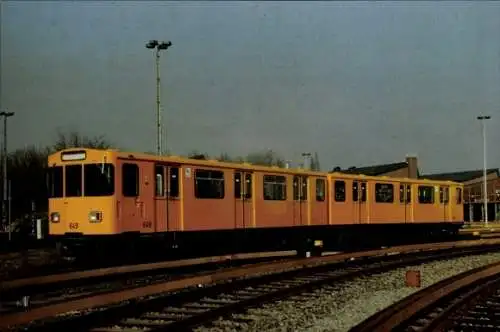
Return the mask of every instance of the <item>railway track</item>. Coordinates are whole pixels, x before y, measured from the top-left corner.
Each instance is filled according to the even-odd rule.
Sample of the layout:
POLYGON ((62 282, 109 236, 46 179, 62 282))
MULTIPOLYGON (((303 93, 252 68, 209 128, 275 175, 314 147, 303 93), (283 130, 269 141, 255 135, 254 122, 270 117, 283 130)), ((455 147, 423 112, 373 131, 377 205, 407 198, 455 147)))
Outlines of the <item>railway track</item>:
POLYGON ((232 267, 241 266, 247 264, 255 264, 272 261, 281 261, 296 254, 293 250, 286 252, 279 252, 248 254, 241 254, 206 257, 193 259, 127 266, 81 271, 75 271, 70 273, 50 275, 42 277, 36 277, 7 281, 0 283, 0 315, 21 312, 49 305, 82 298, 91 295, 104 294, 119 290, 130 289, 202 274, 232 267))
POLYGON ((129 329, 146 331, 179 330, 190 329, 201 324, 208 324, 218 317, 241 311, 249 307, 285 297, 304 293, 318 287, 351 279, 361 275, 381 272, 408 265, 461 256, 500 250, 500 241, 487 240, 465 241, 458 245, 449 243, 407 246, 359 253, 353 253, 265 264, 252 265, 193 277, 100 295, 38 308, 24 313, 16 313, 5 315, 0 321, 0 328, 18 324, 24 324, 34 321, 39 321, 25 327, 37 331, 73 330, 84 331, 120 331, 129 329))
POLYGON ((412 331, 430 332, 439 331, 500 331, 500 262, 471 270, 453 277, 446 279, 408 297, 378 313, 351 329, 350 332, 412 331))

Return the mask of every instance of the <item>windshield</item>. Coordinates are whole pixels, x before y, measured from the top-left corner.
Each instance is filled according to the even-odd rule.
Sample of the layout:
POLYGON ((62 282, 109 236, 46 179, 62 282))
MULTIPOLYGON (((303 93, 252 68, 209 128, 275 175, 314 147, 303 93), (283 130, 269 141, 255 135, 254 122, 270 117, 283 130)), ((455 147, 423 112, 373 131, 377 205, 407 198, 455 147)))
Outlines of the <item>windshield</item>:
POLYGON ((108 196, 114 194, 114 166, 111 164, 86 164, 84 167, 84 196, 108 196))
POLYGON ((53 198, 68 197, 81 197, 82 195, 87 197, 92 196, 109 196, 114 194, 114 165, 107 163, 101 163, 97 164, 73 165, 49 167, 47 180, 49 197, 53 198))

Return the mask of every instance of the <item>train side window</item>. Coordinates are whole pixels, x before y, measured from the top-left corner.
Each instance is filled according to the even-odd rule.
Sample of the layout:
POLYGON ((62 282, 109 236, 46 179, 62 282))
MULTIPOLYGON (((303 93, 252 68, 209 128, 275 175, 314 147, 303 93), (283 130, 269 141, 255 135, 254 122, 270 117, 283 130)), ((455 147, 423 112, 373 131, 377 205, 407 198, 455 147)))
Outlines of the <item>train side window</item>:
POLYGON ((155 168, 155 194, 157 197, 161 197, 165 196, 164 183, 164 167, 160 165, 156 165, 155 168))
POLYGON ((338 180, 334 182, 335 197, 335 201, 340 202, 345 202, 346 198, 345 186, 345 182, 343 181, 338 180))
POLYGON ((294 176, 293 179, 293 199, 295 200, 299 200, 303 201, 307 200, 307 177, 303 176, 294 176))
POLYGON ((356 202, 357 202, 359 198, 358 185, 358 181, 353 181, 352 192, 353 201, 356 202))
POLYGON ((168 192, 169 197, 178 197, 179 195, 179 167, 170 167, 170 173, 169 190, 169 194, 168 192))
POLYGON ((246 175, 245 173, 245 187, 246 189, 245 194, 245 198, 249 199, 252 198, 252 174, 247 173, 246 175))
POLYGON ((406 201, 407 203, 411 203, 412 199, 411 200, 412 193, 411 188, 411 184, 407 184, 406 187, 406 201))
POLYGON ((400 184, 399 189, 399 199, 400 203, 404 203, 405 201, 405 186, 404 184, 400 184))
POLYGON ((456 200, 457 204, 462 204, 462 188, 456 188, 456 196, 457 194, 456 200))
POLYGON ((48 192, 50 198, 58 198, 63 197, 63 167, 61 166, 56 166, 48 168, 47 178, 48 192))
POLYGON ((65 194, 66 197, 75 197, 82 196, 82 165, 69 165, 65 167, 65 180, 66 184, 65 189, 66 193, 65 194))
POLYGON ((267 175, 263 175, 263 190, 264 200, 286 200, 287 195, 286 194, 286 176, 267 175))
POLYGON ((366 202, 366 190, 367 186, 366 182, 361 182, 361 200, 362 202, 366 202))
POLYGON ((376 183, 375 186, 375 201, 378 203, 390 203, 394 202, 394 188, 393 184, 376 183))
POLYGON ((223 199, 225 195, 224 180, 224 174, 222 171, 208 170, 199 169, 195 171, 195 197, 202 199, 223 199))
POLYGON ((449 188, 447 187, 441 187, 439 188, 440 194, 440 203, 445 203, 445 204, 449 202, 449 188))
POLYGON ((325 180, 323 179, 316 179, 316 201, 324 201, 325 199, 325 180))
POLYGON ((234 175, 234 194, 237 199, 241 198, 241 174, 240 172, 236 172, 234 175))
POLYGON ((432 186, 419 186, 418 189, 418 197, 419 203, 424 204, 433 204, 434 202, 434 187, 432 186))
POLYGON ((122 192, 125 197, 135 197, 139 196, 139 170, 137 164, 127 163, 122 164, 122 192))

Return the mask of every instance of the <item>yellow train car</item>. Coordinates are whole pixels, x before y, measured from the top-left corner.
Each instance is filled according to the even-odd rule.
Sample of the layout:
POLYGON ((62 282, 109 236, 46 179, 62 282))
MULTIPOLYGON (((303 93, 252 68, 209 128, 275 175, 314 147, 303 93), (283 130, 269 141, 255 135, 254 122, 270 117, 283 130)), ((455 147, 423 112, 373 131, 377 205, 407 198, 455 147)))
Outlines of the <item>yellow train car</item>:
POLYGON ((312 244, 324 244, 333 249, 387 245, 403 241, 420 241, 430 235, 453 236, 463 224, 462 185, 452 182, 360 176, 337 173, 316 172, 300 169, 289 169, 183 158, 158 156, 112 150, 68 149, 49 155, 48 162, 50 235, 66 243, 81 243, 88 240, 120 250, 137 242, 159 244, 163 251, 183 247, 208 253, 208 249, 228 248, 241 251, 263 250, 279 248, 308 250, 312 244))

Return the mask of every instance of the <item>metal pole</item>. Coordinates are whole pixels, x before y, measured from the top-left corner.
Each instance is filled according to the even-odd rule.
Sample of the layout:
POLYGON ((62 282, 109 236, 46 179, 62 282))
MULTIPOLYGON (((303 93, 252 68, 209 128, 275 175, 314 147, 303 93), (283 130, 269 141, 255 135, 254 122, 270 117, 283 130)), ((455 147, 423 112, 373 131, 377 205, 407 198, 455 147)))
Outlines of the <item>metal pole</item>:
POLYGON ((156 102, 157 106, 157 154, 160 155, 162 154, 161 137, 162 133, 161 132, 161 121, 160 88, 160 76, 159 61, 160 57, 159 52, 161 51, 157 48, 155 53, 156 57, 156 92, 157 98, 156 102))
POLYGON ((491 116, 479 116, 476 118, 482 122, 483 147, 483 186, 484 184, 483 191, 483 200, 484 208, 483 206, 484 212, 483 214, 484 218, 484 222, 485 226, 488 226, 488 205, 487 182, 487 157, 486 152, 487 154, 486 145, 486 125, 485 120, 487 120, 491 118, 491 116))
POLYGON ((2 206, 2 221, 3 227, 7 227, 7 213, 6 209, 7 195, 7 117, 4 113, 4 122, 3 127, 4 131, 3 146, 3 166, 2 164, 3 172, 3 185, 2 206))
POLYGON ((486 145, 486 125, 485 121, 482 121, 483 127, 482 125, 483 139, 483 165, 484 187, 484 218, 485 226, 489 225, 488 224, 488 208, 487 181, 487 166, 486 145))
POLYGON ((12 198, 11 189, 11 182, 9 179, 8 184, 8 216, 9 234, 9 241, 11 241, 12 232, 11 217, 11 202, 12 198))

